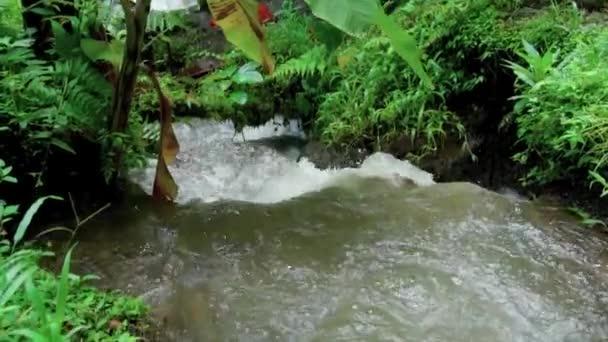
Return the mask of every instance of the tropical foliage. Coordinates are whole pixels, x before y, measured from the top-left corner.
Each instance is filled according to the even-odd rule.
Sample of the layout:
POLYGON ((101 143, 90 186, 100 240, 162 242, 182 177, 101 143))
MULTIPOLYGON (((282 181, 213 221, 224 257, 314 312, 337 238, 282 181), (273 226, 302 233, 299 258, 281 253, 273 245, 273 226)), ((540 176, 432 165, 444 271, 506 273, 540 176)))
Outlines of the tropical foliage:
MULTIPOLYGON (((40 258, 54 256, 50 252, 23 246, 23 240, 34 216, 46 199, 60 199, 53 197, 43 197, 34 202, 23 214, 11 241, 6 239, 5 227, 20 215, 20 206, 10 205, 0 198, 0 340, 5 341, 66 341, 70 340, 105 341, 136 341, 130 332, 138 330, 140 336, 146 327, 142 319, 147 312, 147 308, 140 300, 122 295, 117 292, 101 292, 85 284, 94 277, 88 276, 81 277, 70 273, 70 263, 73 247, 66 253, 59 277, 39 267, 40 258)), ((0 158, 0 182, 16 183, 17 179, 11 175, 12 168, 0 158)))
POLYGON ((601 192, 601 196, 608 195, 608 112, 607 98, 608 68, 604 62, 608 57, 608 31, 595 28, 577 37, 577 47, 561 60, 557 50, 552 49, 541 53, 528 43, 524 41, 524 49, 520 54, 525 61, 525 65, 509 64, 518 77, 521 95, 516 96, 515 116, 518 137, 526 149, 514 156, 515 160, 522 164, 531 166, 525 177, 524 182, 543 184, 556 180, 578 181, 577 177, 587 179, 590 186, 597 185, 601 192))
MULTIPOLYGON (((151 0, 106 5, 94 0, 27 2, 0 0, 0 150, 4 160, 0 160, 0 264, 0 340, 133 340, 133 335, 141 335, 146 308, 140 301, 114 293, 101 292, 85 285, 87 278, 70 274, 70 250, 58 276, 40 268, 39 261, 51 254, 25 243, 26 233, 36 211, 47 201, 62 203, 47 195, 49 184, 63 191, 78 174, 97 196, 100 188, 119 193, 117 180, 130 168, 140 167, 154 154, 158 161, 153 196, 171 202, 179 194, 168 168, 179 152, 179 145, 171 125, 176 116, 196 116, 233 121, 238 128, 261 123, 277 114, 302 119, 312 138, 338 149, 386 150, 424 166, 453 143, 474 160, 474 153, 503 153, 505 167, 516 164, 522 186, 544 186, 559 183, 604 199, 608 193, 608 66, 608 30, 604 14, 580 10, 571 1, 445 0, 307 0, 304 9, 286 0, 271 22, 257 22, 256 0, 202 0, 199 12, 189 11, 187 1, 168 11, 150 11, 151 0), (14 199, 34 205, 24 213, 14 199), (206 42, 219 37, 220 44, 208 49, 206 42), (191 24, 192 15, 202 15, 191 24), (211 18, 219 25, 212 29, 211 18)), ((586 215, 581 215, 587 224, 598 223, 586 215)))

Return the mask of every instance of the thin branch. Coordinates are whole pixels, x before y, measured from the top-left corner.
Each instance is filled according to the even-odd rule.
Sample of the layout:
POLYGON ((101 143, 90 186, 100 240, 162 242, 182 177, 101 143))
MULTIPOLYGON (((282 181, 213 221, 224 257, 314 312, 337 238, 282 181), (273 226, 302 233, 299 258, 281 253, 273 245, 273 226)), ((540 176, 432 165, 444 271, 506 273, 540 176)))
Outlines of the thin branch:
POLYGON ((76 226, 79 226, 80 224, 80 220, 76 210, 74 201, 70 192, 68 192, 68 195, 72 211, 73 212, 76 224, 76 226))

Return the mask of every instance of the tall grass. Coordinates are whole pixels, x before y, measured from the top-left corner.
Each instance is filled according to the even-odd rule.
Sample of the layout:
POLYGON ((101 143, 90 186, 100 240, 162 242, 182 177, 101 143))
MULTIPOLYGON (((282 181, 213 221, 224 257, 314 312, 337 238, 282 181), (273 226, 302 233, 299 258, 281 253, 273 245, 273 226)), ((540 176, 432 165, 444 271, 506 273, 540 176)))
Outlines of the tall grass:
POLYGON ((517 98, 516 122, 519 141, 525 149, 514 156, 515 161, 531 167, 523 181, 532 184, 544 184, 559 180, 568 180, 579 183, 586 182, 590 187, 597 186, 601 196, 608 196, 608 104, 608 28, 596 27, 587 32, 582 32, 578 38, 576 48, 558 64, 549 61, 554 56, 550 51, 542 55, 533 49, 527 48, 525 65, 510 64, 521 82, 519 88, 521 93, 517 98), (542 77, 530 78, 529 75, 538 74, 538 69, 542 69, 542 77))
MULTIPOLYGON (((70 273, 70 263, 74 244, 66 253, 59 276, 39 268, 38 262, 43 257, 52 256, 53 253, 23 246, 23 240, 34 216, 45 200, 57 198, 50 196, 38 199, 30 206, 21 219, 11 241, 4 239, 0 240, 0 341, 36 341, 55 342, 73 340, 119 341, 133 341, 137 340, 128 331, 131 323, 143 317, 146 312, 146 307, 141 301, 114 293, 106 293, 98 291, 91 287, 84 286, 84 282, 92 277, 80 277, 70 273), (112 326, 108 323, 113 320, 119 323, 112 326)), ((9 205, 0 199, 0 233, 6 234, 4 225, 16 218, 19 211, 18 206, 9 205)), ((11 169, 0 158, 0 182, 16 182, 16 179, 10 176, 11 169)))

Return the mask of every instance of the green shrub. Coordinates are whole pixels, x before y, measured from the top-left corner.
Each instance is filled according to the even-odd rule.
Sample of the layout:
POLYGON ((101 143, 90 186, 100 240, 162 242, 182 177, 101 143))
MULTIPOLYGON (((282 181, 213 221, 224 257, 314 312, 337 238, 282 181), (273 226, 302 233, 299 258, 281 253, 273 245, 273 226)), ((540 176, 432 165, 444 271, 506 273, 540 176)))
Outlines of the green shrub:
POLYGON ((13 36, 18 33, 21 29, 23 24, 23 20, 21 14, 21 2, 18 0, 0 0, 0 37, 5 36, 13 36))
MULTIPOLYGON (((519 84, 521 93, 518 97, 516 119, 518 136, 525 149, 513 157, 517 162, 531 167, 524 180, 526 183, 543 184, 557 180, 582 181, 575 178, 581 175, 580 170, 590 183, 598 182, 603 190, 603 195, 608 194, 608 185, 605 180, 608 175, 608 74, 608 30, 602 26, 580 34, 575 48, 563 61, 547 71, 546 77, 519 84)), ((524 67, 534 70, 536 66, 534 59, 524 67)), ((521 81, 525 81, 525 76, 519 75, 521 81)))
POLYGON ((267 24, 267 39, 270 49, 273 53, 278 63, 284 62, 288 59, 301 56, 315 46, 314 42, 311 39, 309 28, 313 18, 306 15, 302 15, 295 7, 293 1, 289 0, 283 2, 280 16, 277 22, 267 24))
MULTIPOLYGON (((148 309, 141 300, 123 295, 117 292, 102 292, 84 284, 90 276, 80 277, 69 273, 72 248, 67 253, 62 266, 61 274, 57 276, 40 268, 38 264, 40 258, 53 254, 29 247, 23 249, 19 245, 22 241, 34 215, 46 198, 39 199, 26 211, 17 227, 12 243, 5 239, 5 225, 19 215, 19 206, 9 205, 0 198, 0 341, 20 341, 24 340, 43 341, 91 340, 98 341, 136 341, 130 332, 135 331, 141 334, 145 327, 143 321, 148 309)), ((0 183, 7 182, 15 183, 16 179, 11 176, 11 169, 0 158, 0 183)))
MULTIPOLYGON (((39 181, 44 174, 46 161, 56 153, 77 154, 78 148, 73 142, 85 139, 100 145, 120 144, 124 147, 126 167, 140 166, 144 160, 141 142, 142 131, 135 118, 127 134, 117 135, 109 135, 107 121, 111 101, 112 91, 110 83, 82 56, 47 61, 36 58, 31 48, 32 40, 3 37, 0 41, 0 125, 5 132, 0 145, 8 144, 7 140, 19 139, 19 151, 10 150, 14 159, 26 156, 30 159, 28 164, 33 168, 25 171, 39 173, 39 181)), ((111 162, 104 167, 105 174, 111 173, 111 162)))
POLYGON ((24 144, 37 149, 50 144, 70 152, 74 151, 69 142, 70 134, 79 133, 93 138, 98 131, 104 127, 111 94, 111 89, 101 75, 90 67, 84 59, 62 60, 47 62, 36 59, 29 47, 30 41, 5 38, 0 43, 0 73, 4 76, 0 80, 0 118, 2 124, 24 132, 26 137, 24 144))
POLYGON ((370 144, 394 140, 398 136, 407 136, 418 145, 417 155, 436 151, 445 135, 453 134, 465 140, 464 128, 458 116, 448 108, 448 101, 462 94, 473 93, 482 87, 491 86, 486 83, 502 68, 502 59, 514 55, 523 37, 541 46, 568 43, 580 26, 581 16, 573 7, 553 5, 539 10, 520 9, 521 4, 484 0, 412 0, 396 10, 394 15, 402 25, 409 28, 425 50, 426 66, 435 86, 434 90, 423 88, 386 41, 372 30, 365 39, 352 41, 338 53, 349 57, 347 65, 337 72, 326 72, 336 86, 325 96, 319 107, 316 123, 317 133, 328 143, 370 144), (512 13, 503 12, 508 8, 512 13))

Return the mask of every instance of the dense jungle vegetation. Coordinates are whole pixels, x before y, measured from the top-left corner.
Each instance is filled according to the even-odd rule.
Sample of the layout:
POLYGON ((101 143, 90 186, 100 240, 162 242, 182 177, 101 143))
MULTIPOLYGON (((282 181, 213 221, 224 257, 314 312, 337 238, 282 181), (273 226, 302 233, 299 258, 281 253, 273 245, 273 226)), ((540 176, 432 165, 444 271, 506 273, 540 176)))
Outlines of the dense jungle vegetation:
MULTIPOLYGON (((42 269, 37 262, 50 253, 22 241, 37 209, 45 215, 72 210, 73 205, 98 206, 119 193, 121 175, 128 169, 141 166, 160 149, 160 158, 169 162, 177 150, 165 125, 182 117, 193 116, 232 121, 238 126, 261 124, 278 114, 302 119, 312 138, 335 150, 362 148, 368 151, 383 150, 411 160, 447 179, 469 180, 473 169, 484 169, 491 159, 495 173, 507 174, 521 186, 537 191, 553 186, 604 206, 608 188, 608 34, 603 1, 481 0, 387 0, 380 4, 391 19, 357 32, 312 10, 303 2, 285 1, 274 9, 273 19, 263 24, 274 67, 264 65, 224 40, 221 28, 212 27, 206 1, 188 9, 147 13, 136 4, 131 18, 123 16, 121 8, 93 0, 58 1, 0 0, 0 235, 0 340, 129 340, 145 334, 146 306, 137 299, 100 291, 86 285, 87 278, 69 274, 70 251, 59 276, 42 269), (462 173, 440 165, 446 164, 445 151, 455 145, 462 155, 462 173), (408 32, 423 54, 416 56, 402 32, 408 32), (127 74, 138 67, 140 59, 146 67, 131 80, 127 74)), ((167 177, 158 185, 175 192, 167 177)))

